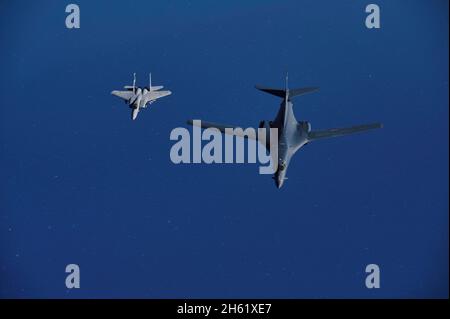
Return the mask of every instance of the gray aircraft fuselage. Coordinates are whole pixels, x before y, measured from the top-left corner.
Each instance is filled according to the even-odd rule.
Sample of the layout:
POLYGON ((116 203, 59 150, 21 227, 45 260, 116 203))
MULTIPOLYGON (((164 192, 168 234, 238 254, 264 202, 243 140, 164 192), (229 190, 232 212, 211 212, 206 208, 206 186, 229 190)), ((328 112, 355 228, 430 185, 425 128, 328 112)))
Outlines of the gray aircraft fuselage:
POLYGON ((270 122, 270 128, 278 128, 278 166, 273 178, 274 178, 277 187, 281 188, 286 178, 286 173, 293 154, 308 142, 308 133, 304 126, 296 120, 293 110, 293 103, 288 99, 284 99, 281 104, 277 115, 274 121, 270 122))

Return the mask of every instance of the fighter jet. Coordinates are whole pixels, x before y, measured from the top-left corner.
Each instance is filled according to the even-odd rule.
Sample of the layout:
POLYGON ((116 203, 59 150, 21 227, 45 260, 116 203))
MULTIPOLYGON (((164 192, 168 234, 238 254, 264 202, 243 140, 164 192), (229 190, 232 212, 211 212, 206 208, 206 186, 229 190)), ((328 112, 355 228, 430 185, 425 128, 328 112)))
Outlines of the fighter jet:
POLYGON ((110 93, 123 99, 128 106, 132 109, 131 116, 132 120, 136 119, 140 110, 145 108, 149 105, 153 103, 158 99, 171 94, 172 92, 168 90, 160 91, 164 86, 152 86, 151 79, 151 72, 149 75, 149 87, 136 87, 136 72, 133 75, 133 85, 131 86, 128 85, 123 87, 127 90, 121 91, 115 90, 110 93))
MULTIPOLYGON (((288 87, 288 76, 286 76, 286 84, 285 89, 278 89, 265 87, 257 85, 256 88, 266 93, 274 95, 283 99, 278 112, 274 120, 270 121, 262 120, 259 124, 259 128, 266 128, 266 133, 272 128, 278 129, 278 154, 276 170, 273 176, 277 188, 281 188, 284 182, 287 178, 286 173, 292 157, 297 151, 310 142, 326 138, 342 136, 373 129, 382 128, 382 123, 377 123, 360 125, 344 128, 338 128, 316 131, 312 131, 310 123, 306 121, 302 121, 298 122, 293 111, 293 107, 292 98, 309 93, 316 92, 320 88, 314 87, 299 88, 290 90, 288 87)), ((201 128, 216 128, 226 134, 225 128, 237 128, 237 126, 233 126, 201 121, 201 128)), ((253 135, 238 135, 242 137, 257 140, 257 136, 253 135)), ((270 150, 270 139, 266 136, 266 148, 270 150)), ((188 124, 193 125, 193 121, 189 119, 188 124)))

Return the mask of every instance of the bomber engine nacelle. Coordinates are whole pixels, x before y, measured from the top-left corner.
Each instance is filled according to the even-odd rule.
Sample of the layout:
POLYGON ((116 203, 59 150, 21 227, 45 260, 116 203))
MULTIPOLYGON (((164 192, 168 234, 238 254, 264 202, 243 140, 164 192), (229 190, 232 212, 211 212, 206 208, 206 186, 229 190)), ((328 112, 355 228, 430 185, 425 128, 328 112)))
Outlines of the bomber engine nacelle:
POLYGON ((270 143, 270 135, 271 121, 267 121, 263 120, 264 121, 260 121, 258 128, 265 128, 265 139, 266 145, 267 147, 270 143))
POLYGON ((269 121, 264 120, 260 121, 260 122, 258 127, 261 128, 265 128, 270 129, 272 126, 272 121, 269 121))
POLYGON ((308 134, 311 130, 311 126, 310 122, 306 121, 301 121, 300 123, 299 121, 299 126, 300 126, 302 130, 306 131, 308 134))

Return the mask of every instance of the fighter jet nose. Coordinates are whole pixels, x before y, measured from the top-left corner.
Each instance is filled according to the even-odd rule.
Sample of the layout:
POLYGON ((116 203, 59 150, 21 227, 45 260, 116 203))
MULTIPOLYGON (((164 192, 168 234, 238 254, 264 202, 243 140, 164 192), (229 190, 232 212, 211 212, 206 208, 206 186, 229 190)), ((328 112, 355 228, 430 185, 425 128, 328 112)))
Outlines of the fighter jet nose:
POLYGON ((133 121, 136 120, 138 114, 138 110, 136 109, 134 109, 132 113, 132 119, 133 121))

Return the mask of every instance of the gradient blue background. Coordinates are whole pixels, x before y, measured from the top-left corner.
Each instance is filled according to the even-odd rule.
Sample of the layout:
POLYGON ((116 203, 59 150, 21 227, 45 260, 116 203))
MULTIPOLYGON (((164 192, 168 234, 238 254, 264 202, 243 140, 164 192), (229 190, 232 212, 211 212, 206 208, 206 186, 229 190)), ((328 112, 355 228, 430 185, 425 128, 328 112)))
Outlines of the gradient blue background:
POLYGON ((75 1, 81 7, 81 30, 65 29, 65 1, 1 1, 0 12, 0 297, 144 297, 174 297, 375 298, 448 297, 448 142, 448 1, 375 1, 381 8, 381 30, 369 30, 364 26, 366 1, 232 1, 75 1), (270 176, 258 174, 258 165, 174 165, 170 160, 170 131, 191 117, 252 127, 261 120, 275 117, 280 100, 253 89, 254 83, 282 87, 285 71, 289 70, 291 87, 320 86, 322 91, 296 99, 294 109, 299 120, 309 120, 315 130, 378 121, 385 123, 383 130, 310 144, 295 156, 288 171, 289 179, 281 190, 276 189, 270 176), (162 84, 174 92, 142 112, 134 123, 124 102, 110 95, 110 91, 131 83, 133 72, 137 72, 139 85, 146 85, 148 71, 153 72, 153 84, 162 84), (81 289, 68 291, 65 286, 65 266, 71 262, 81 266, 81 289), (365 265, 376 262, 381 268, 381 289, 365 288, 365 265))

